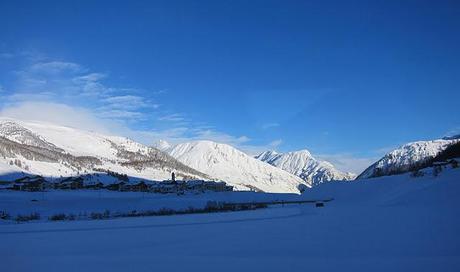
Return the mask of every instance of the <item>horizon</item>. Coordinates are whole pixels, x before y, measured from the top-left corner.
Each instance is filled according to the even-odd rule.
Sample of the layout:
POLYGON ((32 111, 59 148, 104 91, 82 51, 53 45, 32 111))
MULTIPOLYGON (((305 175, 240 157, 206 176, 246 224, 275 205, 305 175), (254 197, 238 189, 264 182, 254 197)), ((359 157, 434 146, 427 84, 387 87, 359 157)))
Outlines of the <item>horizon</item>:
POLYGON ((359 0, 352 5, 338 1, 330 1, 325 4, 296 1, 219 2, 163 1, 125 5, 121 3, 87 2, 76 3, 52 1, 22 5, 20 1, 10 2, 5 1, 0 4, 2 26, 7 26, 0 31, 0 116, 41 121, 124 136, 150 146, 157 140, 165 140, 174 144, 196 140, 209 140, 231 145, 252 155, 268 150, 287 152, 306 149, 319 159, 329 161, 341 170, 358 173, 389 151, 407 142, 436 139, 460 133, 459 81, 460 61, 459 4, 453 1, 431 3, 418 1, 374 3, 359 0))

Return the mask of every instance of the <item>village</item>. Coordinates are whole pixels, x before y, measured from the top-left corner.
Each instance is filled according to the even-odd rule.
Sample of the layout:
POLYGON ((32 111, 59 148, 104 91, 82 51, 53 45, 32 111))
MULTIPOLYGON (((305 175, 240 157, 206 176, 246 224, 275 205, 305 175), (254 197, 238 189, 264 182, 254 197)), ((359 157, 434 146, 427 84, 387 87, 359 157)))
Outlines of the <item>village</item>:
POLYGON ((176 180, 174 172, 170 180, 157 181, 145 180, 131 180, 126 176, 115 179, 115 181, 110 183, 104 183, 90 175, 70 177, 53 180, 48 180, 40 175, 27 176, 11 181, 0 181, 0 190, 8 190, 32 192, 55 190, 105 190, 125 192, 143 192, 167 194, 183 194, 187 192, 198 193, 202 193, 207 191, 218 192, 233 191, 233 186, 228 185, 222 181, 212 181, 192 179, 190 180, 176 180))

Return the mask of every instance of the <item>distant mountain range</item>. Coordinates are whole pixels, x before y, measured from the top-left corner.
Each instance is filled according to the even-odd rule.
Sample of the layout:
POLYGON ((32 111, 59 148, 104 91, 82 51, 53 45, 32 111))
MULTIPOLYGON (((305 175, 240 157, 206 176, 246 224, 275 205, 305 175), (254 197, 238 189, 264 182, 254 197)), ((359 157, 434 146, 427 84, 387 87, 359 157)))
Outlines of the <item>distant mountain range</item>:
POLYGON ((210 176, 215 177, 230 183, 240 189, 252 189, 257 191, 274 192, 293 192, 297 193, 301 190, 310 187, 311 185, 298 177, 280 169, 256 159, 238 150, 231 146, 208 141, 197 141, 195 142, 183 143, 167 150, 170 155, 184 164, 193 168, 210 176))
POLYGON ((173 171, 178 179, 199 179, 222 180, 230 184, 235 185, 237 189, 271 192, 286 192, 297 193, 301 190, 310 187, 303 180, 282 170, 257 160, 230 146, 205 141, 192 143, 186 143, 172 147, 165 141, 159 142, 158 148, 146 146, 123 137, 105 135, 98 133, 67 127, 35 122, 27 122, 3 118, 0 121, 0 181, 11 178, 17 178, 23 175, 39 175, 51 178, 56 178, 99 173, 107 170, 134 178, 159 181, 170 178, 173 171))
MULTIPOLYGON (((169 179, 173 171, 178 179, 197 179, 222 180, 240 190, 250 190, 281 193, 286 192, 297 193, 325 182, 336 181, 349 181, 355 178, 354 174, 339 171, 330 163, 315 159, 307 150, 285 153, 270 151, 263 152, 254 158, 231 146, 209 141, 200 141, 185 143, 174 146, 164 141, 160 141, 149 147, 123 137, 105 135, 73 128, 37 122, 27 122, 6 118, 0 118, 0 181, 12 180, 25 175, 39 175, 50 178, 63 178, 71 176, 94 175, 103 172, 109 172, 122 174, 134 179, 154 180, 158 181, 169 179)), ((416 170, 430 165, 437 161, 459 157, 460 138, 456 136, 437 140, 413 142, 405 145, 387 154, 358 176, 356 180, 381 176, 398 174, 416 170)))
POLYGON ((315 186, 327 181, 343 181, 352 180, 355 178, 355 174, 351 173, 344 173, 335 169, 331 163, 324 161, 319 161, 312 156, 308 150, 300 150, 300 151, 285 153, 278 153, 274 151, 267 151, 260 154, 255 158, 279 168, 299 177, 309 184, 315 186))
POLYGON ((118 173, 125 174, 132 177, 155 180, 167 179, 171 177, 171 172, 175 172, 178 178, 211 178, 206 175, 181 163, 169 155, 154 148, 145 146, 123 137, 109 136, 72 128, 41 123, 25 122, 8 119, 0 119, 0 179, 12 173, 35 174, 53 178, 64 177, 95 173, 108 170, 118 173))

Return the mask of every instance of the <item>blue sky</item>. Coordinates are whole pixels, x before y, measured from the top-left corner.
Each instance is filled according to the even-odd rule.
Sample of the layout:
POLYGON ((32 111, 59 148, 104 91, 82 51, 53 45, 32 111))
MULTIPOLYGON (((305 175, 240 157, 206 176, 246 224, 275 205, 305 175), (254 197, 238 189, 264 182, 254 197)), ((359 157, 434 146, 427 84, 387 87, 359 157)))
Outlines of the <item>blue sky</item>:
POLYGON ((286 152, 307 148, 316 156, 330 160, 344 170, 358 171, 390 149, 409 141, 431 139, 460 132, 460 4, 456 1, 138 1, 134 3, 115 1, 4 1, 0 1, 0 76, 1 114, 27 119, 39 119, 125 135, 148 144, 160 138, 176 142, 200 139, 208 139, 231 144, 252 154, 268 148, 286 152))

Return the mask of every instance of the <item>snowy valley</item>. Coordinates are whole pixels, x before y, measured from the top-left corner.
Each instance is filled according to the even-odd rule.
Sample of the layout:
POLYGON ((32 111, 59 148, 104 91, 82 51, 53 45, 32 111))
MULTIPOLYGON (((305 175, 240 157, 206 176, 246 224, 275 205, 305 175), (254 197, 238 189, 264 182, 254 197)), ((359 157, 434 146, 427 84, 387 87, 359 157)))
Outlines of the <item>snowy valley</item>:
POLYGON ((456 271, 460 267, 458 230, 460 226, 456 197, 460 192, 460 170, 447 165, 436 176, 433 167, 422 169, 423 175, 414 178, 410 173, 349 182, 323 183, 301 194, 269 194, 249 192, 208 193, 203 195, 188 194, 184 196, 90 191, 30 193, 0 191, 0 207, 10 210, 11 216, 36 212, 41 216, 36 223, 18 224, 0 219, 0 252, 4 271, 56 271, 63 267, 70 271, 86 270, 137 271, 150 271, 154 269, 173 271, 234 271, 238 270, 277 271, 285 269, 303 271, 308 268, 317 271, 399 271, 401 267, 411 271, 456 271), (107 220, 78 219, 87 214, 109 215, 169 207, 177 210, 203 207, 209 201, 254 203, 278 200, 320 200, 333 197, 333 200, 318 208, 314 203, 273 205, 263 209, 239 212, 120 218, 107 220), (59 214, 73 214, 72 221, 51 221, 59 214), (178 254, 188 261, 171 264, 178 254), (27 256, 27 262, 23 262, 23 256, 27 256), (79 262, 78 268, 71 265, 79 262))
POLYGON ((455 198, 460 193, 459 140, 455 138, 409 143, 389 153, 367 169, 354 181, 354 174, 337 171, 329 162, 316 160, 307 150, 285 153, 265 152, 254 158, 231 146, 208 141, 198 141, 172 145, 164 141, 149 147, 122 137, 104 135, 67 127, 8 119, 1 119, 0 126, 0 253, 6 271, 53 271, 65 267, 70 270, 150 271, 154 269, 173 271, 225 271, 246 270, 281 271, 288 265, 290 270, 303 271, 307 268, 317 271, 344 270, 390 271, 400 269, 422 271, 455 271, 460 268, 457 230, 460 226, 455 198), (37 174, 56 184, 71 177, 93 185, 79 188, 40 187, 35 190, 13 189, 10 185, 37 182, 37 174), (187 262, 170 265, 177 253, 185 257, 187 262), (155 190, 160 183, 169 190, 155 190), (177 175, 177 180, 170 180, 172 171, 177 175), (102 183, 101 187, 93 186, 96 180, 102 183), (78 268, 71 268, 74 261, 79 263, 78 268), (29 256, 27 262, 22 262, 22 256, 29 256), (115 187, 122 179, 125 184, 115 187), (141 180, 144 187, 137 187, 141 180))

